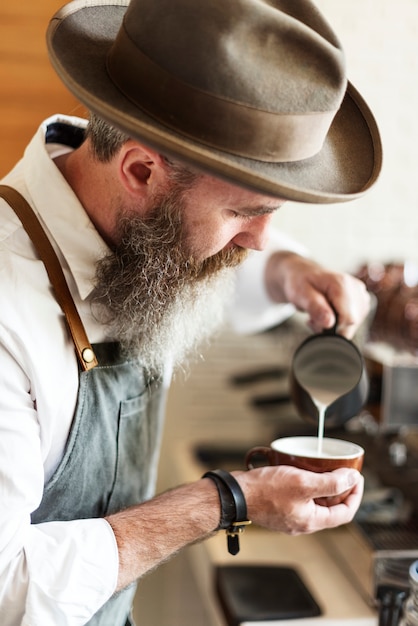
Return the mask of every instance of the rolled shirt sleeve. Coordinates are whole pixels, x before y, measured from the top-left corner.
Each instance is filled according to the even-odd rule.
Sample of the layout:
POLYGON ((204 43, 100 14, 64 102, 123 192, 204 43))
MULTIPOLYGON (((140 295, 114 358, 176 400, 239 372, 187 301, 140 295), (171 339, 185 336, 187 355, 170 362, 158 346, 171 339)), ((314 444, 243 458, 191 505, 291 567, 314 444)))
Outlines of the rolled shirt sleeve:
MULTIPOLYGON (((112 595, 116 587, 118 566, 118 556, 116 543, 112 529, 104 518, 63 522, 49 522, 31 526, 26 535, 22 557, 24 561, 20 568, 20 576, 24 574, 27 582, 22 605, 26 608, 22 620, 22 626, 44 626, 48 624, 58 624, 68 626, 80 626, 86 623, 112 595)), ((8 584, 9 591, 13 589, 13 585, 8 584)), ((2 608, 7 606, 8 602, 1 604, 2 608)))

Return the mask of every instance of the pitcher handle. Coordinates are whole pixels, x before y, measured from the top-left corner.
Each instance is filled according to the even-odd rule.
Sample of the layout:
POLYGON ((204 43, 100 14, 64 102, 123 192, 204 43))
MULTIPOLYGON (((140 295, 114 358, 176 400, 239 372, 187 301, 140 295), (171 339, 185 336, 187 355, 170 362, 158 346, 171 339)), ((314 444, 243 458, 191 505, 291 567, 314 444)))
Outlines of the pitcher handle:
POLYGON ((327 329, 323 329, 322 334, 329 335, 336 335, 337 333, 338 324, 339 318, 338 314, 334 306, 330 303, 329 303, 334 313, 335 317, 335 321, 334 325, 330 328, 327 329))

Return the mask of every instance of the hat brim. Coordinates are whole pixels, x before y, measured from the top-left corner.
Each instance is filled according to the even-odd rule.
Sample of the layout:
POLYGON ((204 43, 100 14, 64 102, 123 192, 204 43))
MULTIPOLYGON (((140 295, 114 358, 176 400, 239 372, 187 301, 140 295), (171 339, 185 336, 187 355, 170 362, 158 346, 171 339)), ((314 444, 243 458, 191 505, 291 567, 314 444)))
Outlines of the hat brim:
POLYGON ((51 62, 64 84, 85 106, 134 138, 147 144, 168 156, 176 157, 217 176, 258 192, 290 200, 311 203, 334 203, 356 199, 365 193, 376 181, 382 166, 382 150, 379 132, 374 117, 358 92, 349 84, 340 109, 335 117, 322 149, 317 155, 303 161, 282 163, 269 163, 241 157, 208 147, 196 140, 174 131, 155 120, 127 98, 110 79, 106 69, 106 56, 116 36, 128 5, 128 0, 75 0, 61 9, 51 20, 47 34, 47 41, 51 62))

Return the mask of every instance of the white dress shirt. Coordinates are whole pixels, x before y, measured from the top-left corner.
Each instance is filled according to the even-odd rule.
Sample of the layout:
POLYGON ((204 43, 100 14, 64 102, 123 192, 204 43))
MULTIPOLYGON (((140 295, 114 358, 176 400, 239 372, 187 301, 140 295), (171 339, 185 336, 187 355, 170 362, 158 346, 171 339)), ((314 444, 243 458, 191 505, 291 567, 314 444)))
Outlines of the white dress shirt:
MULTIPOLYGON (((18 219, 8 205, 0 198, 0 539, 0 625, 5 626, 76 626, 86 623, 115 590, 118 571, 118 552, 113 532, 105 520, 97 519, 30 525, 30 514, 40 505, 44 486, 61 460, 74 413, 78 388, 78 368, 72 341, 64 329, 65 321, 59 306, 53 297, 47 275, 18 219)), ((66 146, 44 143, 46 124, 62 119, 79 126, 85 126, 85 120, 56 116, 44 122, 27 148, 23 158, 2 182, 18 189, 35 209, 56 250, 76 305, 92 343, 111 339, 91 315, 89 303, 96 263, 106 250, 106 246, 76 197, 54 164, 53 158, 69 150, 66 146)), ((240 331, 250 332, 288 317, 293 309, 287 305, 272 305, 264 290, 262 276, 266 254, 258 253, 250 258, 239 271, 237 298, 232 319, 240 331), (245 291, 249 296, 250 307, 245 308, 245 291)), ((293 242, 285 240, 285 247, 300 250, 293 242)), ((280 248, 280 240, 273 245, 280 248)))

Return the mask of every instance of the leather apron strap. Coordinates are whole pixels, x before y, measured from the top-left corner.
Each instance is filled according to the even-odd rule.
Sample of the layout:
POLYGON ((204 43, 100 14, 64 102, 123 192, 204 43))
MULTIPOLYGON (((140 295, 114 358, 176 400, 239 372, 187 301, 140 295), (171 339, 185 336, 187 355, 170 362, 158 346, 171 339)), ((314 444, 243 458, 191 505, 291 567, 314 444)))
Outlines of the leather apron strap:
POLYGON ((88 338, 70 292, 59 260, 45 232, 32 208, 22 195, 12 187, 5 185, 0 185, 0 196, 6 200, 19 218, 45 266, 50 281, 54 289, 57 301, 65 316, 80 365, 84 372, 97 366, 98 362, 88 338))

